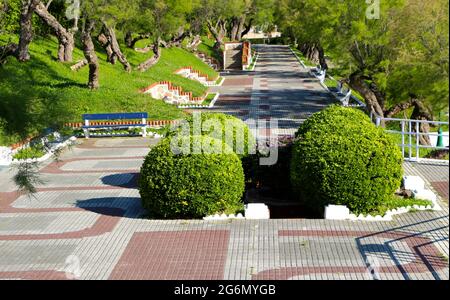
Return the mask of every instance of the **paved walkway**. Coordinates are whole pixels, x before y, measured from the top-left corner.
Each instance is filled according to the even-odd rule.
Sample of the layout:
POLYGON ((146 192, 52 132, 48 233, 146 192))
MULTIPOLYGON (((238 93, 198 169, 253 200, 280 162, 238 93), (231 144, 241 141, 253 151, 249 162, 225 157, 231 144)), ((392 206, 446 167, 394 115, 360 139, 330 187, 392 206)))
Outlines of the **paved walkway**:
POLYGON ((258 132, 258 135, 293 135, 297 130, 300 124, 312 114, 319 111, 335 101, 322 87, 317 79, 311 77, 306 69, 300 64, 287 46, 260 45, 258 49, 260 55, 254 72, 238 72, 229 74, 222 87, 213 90, 218 91, 221 95, 216 103, 215 110, 237 116, 244 120, 278 120, 278 127, 270 131, 258 132))
MULTIPOLYGON (((137 138, 84 139, 74 149, 64 152, 61 163, 47 162, 40 170, 46 184, 40 185, 34 198, 29 198, 16 192, 8 170, 0 170, 0 278, 49 279, 69 279, 74 277, 82 279, 369 279, 449 279, 448 253, 449 218, 447 205, 442 212, 425 211, 398 216, 391 222, 363 222, 296 219, 248 221, 154 220, 145 219, 136 184, 137 175, 144 157, 156 140, 137 138)), ((278 116, 285 126, 280 134, 292 133, 306 115, 328 104, 328 98, 295 62, 284 47, 275 47, 275 57, 263 48, 259 67, 251 76, 234 75, 227 79, 219 106, 221 110, 238 114, 245 118, 278 116), (290 83, 286 85, 281 82, 284 78, 290 83), (260 92, 271 87, 271 92, 260 92), (307 92, 302 89, 311 87, 307 92)))

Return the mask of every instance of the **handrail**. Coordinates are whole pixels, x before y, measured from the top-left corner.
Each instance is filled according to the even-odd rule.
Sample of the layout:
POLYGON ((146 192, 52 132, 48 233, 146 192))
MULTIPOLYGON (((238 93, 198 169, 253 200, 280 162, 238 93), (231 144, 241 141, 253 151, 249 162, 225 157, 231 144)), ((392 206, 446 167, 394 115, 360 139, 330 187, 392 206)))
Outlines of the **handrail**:
POLYGON ((384 129, 386 133, 393 134, 401 134, 401 143, 397 145, 401 147, 402 153, 405 160, 416 161, 424 160, 431 161, 436 161, 448 163, 448 160, 428 159, 420 158, 420 149, 427 149, 444 150, 449 149, 448 146, 439 146, 438 142, 434 145, 423 145, 419 142, 422 136, 435 137, 440 138, 449 137, 449 133, 439 132, 421 132, 420 129, 421 128, 420 124, 449 125, 449 122, 441 121, 418 120, 414 119, 398 118, 388 118, 380 116, 376 112, 372 111, 370 114, 371 121, 375 123, 376 126, 381 127, 382 121, 399 122, 401 130, 384 129), (408 149, 408 153, 406 158, 406 149, 408 149))

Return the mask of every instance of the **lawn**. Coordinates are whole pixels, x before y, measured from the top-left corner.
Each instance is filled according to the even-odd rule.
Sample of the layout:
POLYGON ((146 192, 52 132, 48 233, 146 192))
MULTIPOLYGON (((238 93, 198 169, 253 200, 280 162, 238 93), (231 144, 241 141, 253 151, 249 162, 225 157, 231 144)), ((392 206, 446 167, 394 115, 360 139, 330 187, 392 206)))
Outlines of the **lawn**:
POLYGON ((206 54, 209 57, 215 58, 216 60, 221 61, 222 58, 221 58, 219 53, 216 51, 214 49, 215 40, 209 38, 205 36, 203 36, 202 39, 202 43, 198 46, 197 50, 202 53, 206 54))
MULTIPOLYGON (((181 110, 160 100, 155 100, 146 95, 140 94, 139 90, 157 81, 168 80, 187 91, 193 92, 194 96, 199 96, 205 93, 207 88, 197 82, 172 74, 176 69, 186 66, 190 66, 215 78, 218 74, 188 51, 179 48, 163 49, 159 63, 146 72, 133 71, 129 74, 123 71, 123 67, 118 63, 114 65, 106 63, 106 56, 99 48, 97 52, 100 63, 100 89, 92 92, 86 88, 86 84, 88 76, 88 68, 84 67, 77 72, 70 71, 70 67, 73 63, 61 63, 56 61, 57 45, 56 39, 36 39, 32 42, 30 49, 32 59, 26 63, 19 63, 15 58, 10 57, 7 63, 0 68, 0 145, 7 145, 21 140, 25 137, 38 134, 45 128, 53 126, 59 126, 65 122, 72 122, 81 121, 81 114, 88 113, 122 112, 145 111, 149 113, 149 119, 163 119, 167 120, 181 118, 186 114, 181 110)), ((133 68, 146 59, 152 56, 152 52, 144 54, 136 52, 131 49, 123 49, 133 68)), ((74 53, 74 62, 84 58, 81 50, 76 49, 74 53)), ((6 43, 5 36, 0 44, 6 43)))

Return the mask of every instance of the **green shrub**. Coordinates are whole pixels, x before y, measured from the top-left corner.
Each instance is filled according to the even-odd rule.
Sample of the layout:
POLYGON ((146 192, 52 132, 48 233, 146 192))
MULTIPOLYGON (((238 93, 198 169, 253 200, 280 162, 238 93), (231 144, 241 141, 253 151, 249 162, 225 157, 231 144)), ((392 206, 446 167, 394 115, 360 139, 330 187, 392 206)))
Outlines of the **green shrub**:
POLYGON ((13 156, 14 159, 21 160, 39 158, 45 155, 45 151, 43 145, 41 144, 37 144, 30 147, 27 147, 20 150, 13 156))
MULTIPOLYGON (((139 188, 143 206, 152 217, 165 218, 198 218, 217 213, 236 213, 242 210, 243 205, 241 201, 244 190, 244 175, 241 163, 237 155, 229 149, 228 154, 210 154, 203 151, 199 154, 174 154, 171 148, 171 138, 165 138, 155 147, 148 154, 141 169, 139 188)), ((201 141, 202 145, 212 145, 214 149, 222 150, 225 146, 221 141, 202 136, 186 137, 179 140, 183 142, 187 141, 192 147, 194 139, 201 141)))
MULTIPOLYGON (((246 123, 236 117, 220 113, 201 113, 201 134, 213 138, 220 139, 225 142, 229 142, 226 139, 227 135, 226 132, 228 127, 233 128, 232 134, 232 138, 227 145, 232 148, 240 157, 245 157, 255 149, 256 141, 253 135, 250 131, 246 123), (221 131, 214 126, 209 126, 216 121, 217 121, 216 125, 221 127, 221 131), (243 144, 239 143, 241 138, 243 138, 243 144)), ((190 135, 199 134, 194 131, 194 123, 195 115, 192 115, 185 119, 189 125, 190 131, 190 135)), ((182 132, 182 126, 178 126, 176 131, 172 131, 168 133, 172 137, 182 132)))
POLYGON ((389 135, 382 129, 375 126, 364 113, 355 109, 338 106, 332 106, 315 114, 302 125, 297 134, 297 140, 294 145, 291 164, 291 180, 294 191, 303 203, 315 209, 322 209, 326 204, 346 205, 354 213, 367 213, 374 211, 392 196, 397 188, 399 188, 402 175, 402 155, 398 147, 389 135))

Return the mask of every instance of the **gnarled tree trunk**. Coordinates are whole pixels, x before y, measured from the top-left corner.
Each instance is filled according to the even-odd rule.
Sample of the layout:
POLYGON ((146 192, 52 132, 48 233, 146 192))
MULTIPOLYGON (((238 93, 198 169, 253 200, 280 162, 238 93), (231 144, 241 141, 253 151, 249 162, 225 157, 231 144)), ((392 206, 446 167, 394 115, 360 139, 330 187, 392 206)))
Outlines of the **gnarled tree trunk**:
POLYGON ((179 46, 183 41, 185 38, 189 36, 189 32, 185 31, 183 27, 181 27, 178 31, 177 35, 173 36, 173 38, 167 43, 167 47, 179 46))
POLYGON ((239 19, 237 17, 233 17, 231 22, 231 26, 230 35, 229 37, 231 41, 236 41, 239 27, 239 19))
POLYGON ((201 39, 200 35, 196 35, 192 40, 187 46, 188 49, 191 49, 196 50, 199 44, 202 42, 201 39))
POLYGON ((58 60, 62 62, 71 62, 73 57, 74 43, 74 34, 69 30, 63 27, 54 16, 49 13, 46 6, 41 2, 39 2, 35 9, 36 14, 50 27, 52 28, 59 42, 58 60))
POLYGON ((148 33, 142 33, 137 36, 138 37, 133 38, 131 32, 127 32, 125 39, 126 46, 129 48, 134 49, 136 43, 141 40, 150 38, 152 34, 148 33))
POLYGON ((32 22, 32 16, 34 11, 36 7, 39 3, 39 0, 28 0, 23 2, 23 6, 21 11, 20 24, 20 35, 19 42, 16 55, 17 59, 22 62, 30 60, 29 48, 29 44, 31 43, 33 37, 32 22))
POLYGON ((134 45, 132 45, 133 39, 132 33, 131 31, 127 31, 125 35, 124 41, 126 46, 129 48, 134 48, 134 45))
POLYGON ((124 68, 127 72, 131 72, 131 66, 122 52, 118 43, 117 40, 114 28, 104 23, 103 25, 103 29, 108 40, 108 42, 112 50, 119 61, 124 67, 124 68))
POLYGON ((99 88, 99 69, 98 58, 95 52, 95 49, 91 34, 95 24, 94 20, 87 19, 85 25, 81 34, 81 43, 82 41, 84 55, 88 63, 89 67, 89 74, 88 87, 91 89, 95 89, 99 88))
POLYGON ((108 39, 104 33, 101 33, 97 38, 97 39, 102 47, 105 49, 107 56, 107 61, 112 64, 114 65, 116 63, 117 59, 117 57, 112 49, 112 48, 108 40, 108 39))
POLYGON ((153 48, 154 56, 149 59, 138 66, 138 70, 142 72, 146 71, 158 62, 161 56, 160 42, 161 42, 160 38, 158 37, 156 42, 154 43, 153 48))
MULTIPOLYGON (((415 95, 410 95, 411 98, 407 101, 399 103, 395 105, 386 111, 385 115, 387 118, 392 117, 395 115, 412 107, 414 107, 413 111, 410 118, 414 120, 426 120, 430 121, 433 120, 432 115, 429 110, 422 101, 418 99, 415 95)), ((419 129, 420 133, 425 133, 424 135, 419 135, 419 143, 422 145, 432 145, 429 137, 426 133, 429 133, 430 127, 428 123, 419 123, 419 129)), ((415 125, 412 129, 413 132, 417 131, 415 125)))
POLYGON ((246 24, 244 29, 240 34, 240 35, 239 39, 243 39, 241 38, 243 37, 247 34, 248 34, 251 28, 253 23, 253 19, 250 19, 249 23, 247 25, 246 24))
POLYGON ((328 67, 325 57, 323 47, 318 43, 303 43, 299 48, 299 49, 306 58, 310 61, 317 64, 320 64, 321 68, 326 70, 328 67))
POLYGON ((245 15, 238 18, 238 25, 237 32, 235 37, 236 41, 240 41, 242 39, 243 33, 246 29, 246 25, 245 23, 246 17, 245 15))
POLYGON ((219 50, 223 44, 223 40, 226 35, 227 32, 226 27, 226 22, 220 19, 216 22, 218 23, 214 27, 210 20, 207 20, 207 25, 210 32, 213 36, 216 42, 215 43, 214 48, 215 50, 219 50))
MULTIPOLYGON (((350 75, 348 82, 347 82, 351 88, 357 91, 366 101, 367 106, 366 107, 369 113, 373 112, 382 117, 384 116, 384 108, 380 105, 380 101, 377 97, 376 93, 371 89, 365 81, 364 76, 358 72, 354 72, 354 73, 350 75)), ((385 124, 380 124, 383 126, 385 124)))

